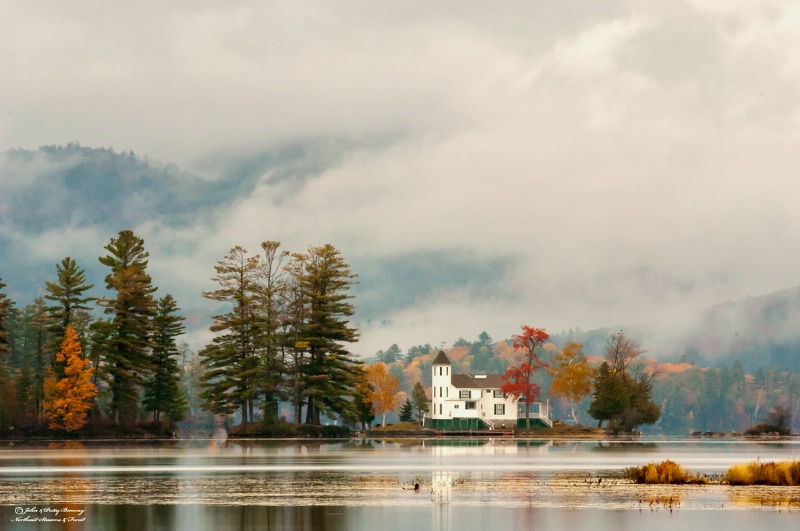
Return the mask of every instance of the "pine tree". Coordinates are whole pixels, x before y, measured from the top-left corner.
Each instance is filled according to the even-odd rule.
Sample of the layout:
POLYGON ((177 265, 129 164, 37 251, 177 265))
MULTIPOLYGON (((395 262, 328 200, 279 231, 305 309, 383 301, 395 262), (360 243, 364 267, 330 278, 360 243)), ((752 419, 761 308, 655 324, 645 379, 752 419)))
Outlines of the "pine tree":
POLYGON ((68 431, 74 431, 80 429, 86 422, 87 412, 91 409, 93 399, 97 394, 95 386, 91 381, 93 371, 90 361, 84 359, 81 355, 81 347, 76 334, 71 325, 67 325, 66 333, 61 349, 57 355, 57 360, 64 364, 64 378, 58 379, 52 371, 45 384, 45 398, 44 408, 51 429, 64 429, 68 431))
POLYGON ((179 388, 180 372, 176 358, 180 353, 176 344, 176 337, 184 333, 183 317, 176 314, 180 310, 172 296, 168 294, 158 301, 153 323, 151 363, 153 370, 152 376, 146 384, 143 403, 145 410, 153 412, 153 420, 157 422, 161 420, 161 413, 165 414, 171 422, 176 422, 182 419, 188 407, 187 399, 179 388))
POLYGON ((286 319, 284 294, 286 287, 286 272, 282 264, 289 254, 285 251, 279 251, 280 243, 275 241, 266 241, 261 244, 263 254, 258 272, 255 293, 258 312, 257 325, 258 329, 257 340, 258 355, 260 363, 257 386, 263 394, 265 418, 277 419, 279 402, 287 398, 286 388, 287 370, 287 343, 282 327, 286 319))
POLYGON ((301 372, 299 379, 306 405, 306 424, 320 424, 321 414, 336 415, 353 415, 352 399, 361 371, 361 363, 355 360, 343 344, 357 341, 358 334, 347 319, 354 314, 354 308, 350 301, 353 297, 348 292, 357 278, 334 246, 328 244, 320 247, 311 246, 307 254, 295 254, 289 268, 291 274, 295 276, 307 306, 305 319, 297 325, 299 329, 297 333, 308 353, 308 358, 302 367, 294 367, 301 372))
POLYGON ((399 420, 402 422, 409 422, 413 421, 414 413, 414 408, 410 399, 407 398, 405 402, 401 407, 399 415, 399 420))
MULTIPOLYGON (((44 393, 44 381, 48 373, 48 369, 52 368, 57 350, 53 351, 51 359, 46 349, 50 343, 50 339, 47 327, 49 320, 45 310, 44 297, 37 297, 32 304, 25 306, 20 313, 17 325, 15 347, 16 354, 20 361, 20 367, 26 366, 31 373, 30 406, 26 411, 31 414, 42 415, 42 404, 44 393)), ((21 374, 17 384, 24 387, 22 380, 21 374)))
POLYGON ((115 423, 127 423, 137 419, 138 413, 140 387, 151 371, 149 352, 152 345, 150 338, 151 322, 155 304, 152 294, 156 291, 146 270, 149 255, 145 250, 143 240, 129 230, 124 230, 105 247, 109 254, 99 258, 101 263, 111 268, 111 273, 105 277, 106 288, 116 293, 115 298, 102 298, 97 301, 111 317, 101 345, 105 365, 102 376, 109 386, 111 414, 115 423))
MULTIPOLYGON (((55 352, 64 338, 67 326, 71 324, 76 331, 80 329, 78 312, 89 310, 91 308, 86 304, 96 299, 92 297, 84 296, 85 292, 92 288, 94 284, 86 284, 85 272, 78 267, 74 259, 67 257, 62 260, 61 264, 56 264, 58 282, 46 282, 46 287, 48 294, 44 298, 55 303, 45 309, 49 317, 48 330, 53 343, 51 352, 55 352)), ((63 365, 56 363, 54 369, 57 377, 63 377, 63 365)))
POLYGON ((245 248, 236 245, 215 267, 216 275, 212 278, 221 286, 216 291, 202 293, 204 297, 231 305, 229 312, 215 316, 210 330, 217 333, 211 344, 201 350, 200 355, 208 370, 202 377, 204 389, 202 397, 211 411, 218 414, 230 414, 240 408, 243 422, 254 422, 255 402, 258 396, 259 359, 258 354, 258 310, 256 296, 259 262, 258 257, 248 257, 245 248))
POLYGON ((2 278, 0 278, 0 376, 8 374, 10 360, 11 358, 11 345, 10 336, 8 332, 8 322, 13 304, 12 302, 2 290, 7 285, 2 282, 2 278))
POLYGON ((8 332, 8 323, 13 307, 13 303, 2 290, 6 286, 0 278, 0 428, 5 428, 10 424, 12 415, 15 405, 15 386, 10 374, 10 364, 12 352, 10 335, 8 332))
POLYGON ((18 413, 24 416, 31 415, 37 413, 36 408, 35 393, 36 391, 35 374, 28 363, 27 359, 23 358, 21 362, 17 379, 17 395, 18 413))

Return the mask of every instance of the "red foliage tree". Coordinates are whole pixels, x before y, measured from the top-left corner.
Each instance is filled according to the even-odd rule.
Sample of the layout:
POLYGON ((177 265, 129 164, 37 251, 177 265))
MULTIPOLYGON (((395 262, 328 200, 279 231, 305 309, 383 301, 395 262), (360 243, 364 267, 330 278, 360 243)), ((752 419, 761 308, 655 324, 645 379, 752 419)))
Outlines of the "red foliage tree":
POLYGON ((502 377, 505 383, 501 386, 501 390, 517 399, 524 396, 525 408, 526 428, 530 429, 530 402, 538 400, 541 388, 536 384, 530 381, 532 376, 539 370, 548 366, 538 356, 535 350, 549 339, 549 335, 544 329, 522 326, 523 334, 513 335, 513 349, 518 350, 524 350, 525 360, 519 367, 511 366, 502 377))

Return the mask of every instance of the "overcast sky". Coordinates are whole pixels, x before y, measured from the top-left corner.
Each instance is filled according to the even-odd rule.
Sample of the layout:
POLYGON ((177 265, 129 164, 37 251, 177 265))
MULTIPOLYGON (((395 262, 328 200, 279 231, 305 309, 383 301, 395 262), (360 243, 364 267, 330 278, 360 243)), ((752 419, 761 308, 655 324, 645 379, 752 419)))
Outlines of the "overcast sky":
MULTIPOLYGON (((355 350, 368 355, 380 348, 475 338, 484 329, 497 339, 511 336, 523 324, 558 330, 574 327, 586 329, 643 322, 659 323, 664 335, 712 304, 800 284, 800 3, 781 0, 437 2, 311 1, 69 1, 3 0, 0 11, 0 151, 76 141, 88 147, 108 146, 178 165, 208 179, 224 179, 232 161, 304 143, 331 145, 330 151, 309 150, 311 172, 274 178, 267 166, 255 191, 195 230, 150 226, 133 227, 161 259, 151 267, 192 293, 210 289, 211 265, 236 243, 256 250, 260 240, 278 240, 297 252, 312 244, 333 243, 358 269, 371 322, 362 322, 362 342, 355 350), (418 269, 399 293, 381 293, 381 280, 411 259, 418 269), (190 248, 170 253, 175 241, 193 242, 190 248)), ((95 257, 113 234, 98 234, 95 257)))

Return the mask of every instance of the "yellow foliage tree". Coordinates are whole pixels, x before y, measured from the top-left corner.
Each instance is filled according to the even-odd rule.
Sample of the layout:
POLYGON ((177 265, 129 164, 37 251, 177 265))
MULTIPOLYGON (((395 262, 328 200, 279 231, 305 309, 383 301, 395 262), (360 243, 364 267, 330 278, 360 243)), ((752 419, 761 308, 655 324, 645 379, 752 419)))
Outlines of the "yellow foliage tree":
POLYGON ((86 422, 87 412, 91 409, 93 400, 97 393, 96 386, 90 381, 94 370, 91 366, 91 362, 81 357, 81 347, 76 333, 72 326, 68 324, 65 338, 56 357, 57 362, 64 363, 64 377, 58 381, 51 371, 44 384, 45 398, 43 405, 51 429, 64 429, 68 431, 74 431, 80 429, 86 422))
POLYGON ((382 425, 385 426, 386 422, 386 413, 393 411, 401 404, 401 397, 399 390, 399 382, 397 377, 393 376, 389 371, 385 363, 380 362, 367 366, 366 371, 366 378, 371 387, 367 400, 373 403, 376 414, 382 415, 382 425))
POLYGON ((575 404, 591 392, 591 382, 596 370, 589 365, 588 361, 581 351, 583 345, 573 342, 568 342, 563 348, 553 359, 552 364, 554 377, 550 391, 551 396, 561 396, 570 403, 573 420, 576 424, 575 404))

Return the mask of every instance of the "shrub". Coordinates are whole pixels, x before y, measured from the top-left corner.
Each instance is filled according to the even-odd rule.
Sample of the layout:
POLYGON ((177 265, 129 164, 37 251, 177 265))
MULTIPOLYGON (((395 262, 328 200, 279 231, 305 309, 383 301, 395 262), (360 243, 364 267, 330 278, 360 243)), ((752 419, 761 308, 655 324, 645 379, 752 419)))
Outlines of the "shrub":
POLYGON ((792 422, 792 417, 791 412, 786 406, 775 406, 768 413, 766 421, 749 427, 745 431, 745 435, 763 435, 776 433, 780 435, 789 435, 792 422))
POLYGON ((764 463, 756 462, 744 465, 736 465, 730 468, 722 481, 732 485, 759 485, 782 486, 800 486, 800 462, 796 461, 789 462, 768 462, 764 463))
POLYGON ((707 479, 697 476, 688 474, 682 466, 669 459, 657 464, 652 463, 639 467, 629 467, 624 470, 624 476, 628 479, 636 483, 643 484, 684 484, 688 483, 697 484, 703 484, 707 483, 707 479))

